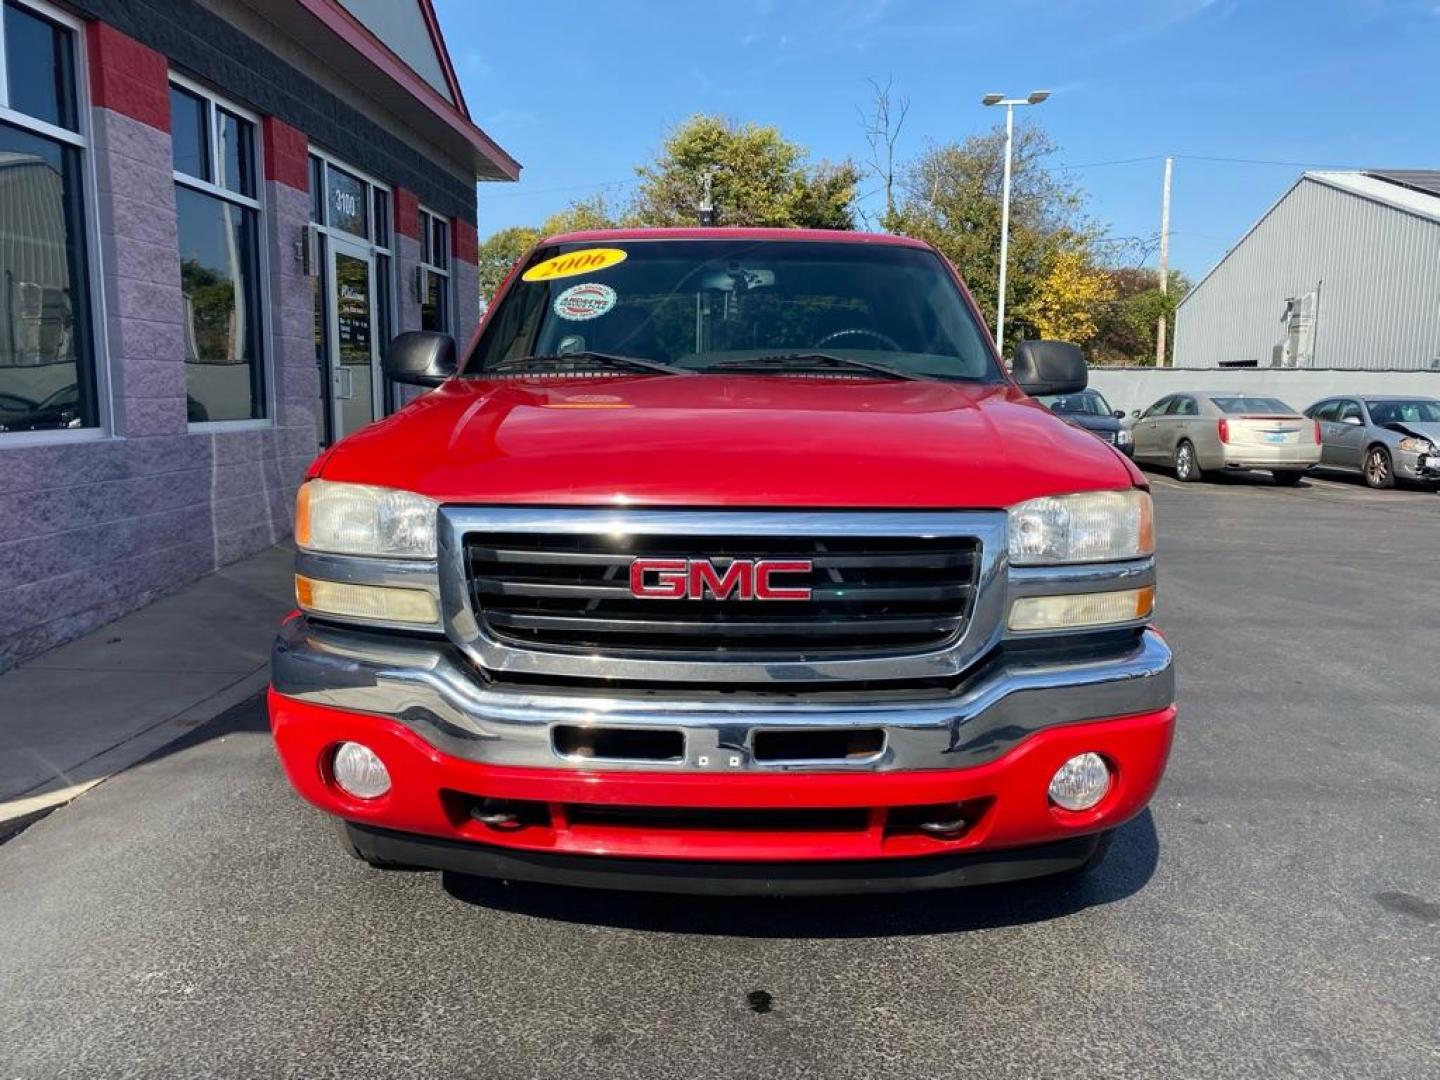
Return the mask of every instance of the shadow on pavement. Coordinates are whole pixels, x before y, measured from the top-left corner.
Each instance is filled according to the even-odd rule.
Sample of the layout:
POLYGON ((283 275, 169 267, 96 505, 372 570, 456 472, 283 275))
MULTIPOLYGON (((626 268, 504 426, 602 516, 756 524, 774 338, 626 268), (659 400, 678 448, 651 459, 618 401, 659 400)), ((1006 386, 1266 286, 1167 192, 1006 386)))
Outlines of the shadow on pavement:
POLYGON ((1087 877, 1048 879, 959 890, 890 895, 822 898, 728 898, 629 893, 505 882, 444 873, 443 886, 452 897, 472 905, 553 920, 646 931, 765 938, 860 938, 961 932, 1045 921, 1124 899, 1141 889, 1153 875, 1159 858, 1159 839, 1149 809, 1117 831, 1107 859, 1087 877))

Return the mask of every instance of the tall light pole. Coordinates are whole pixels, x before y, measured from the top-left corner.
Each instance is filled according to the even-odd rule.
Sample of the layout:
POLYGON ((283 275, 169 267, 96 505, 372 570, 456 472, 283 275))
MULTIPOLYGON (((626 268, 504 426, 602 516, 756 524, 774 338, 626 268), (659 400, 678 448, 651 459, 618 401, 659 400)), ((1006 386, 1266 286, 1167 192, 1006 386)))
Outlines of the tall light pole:
POLYGON ((987 94, 982 99, 982 105, 987 106, 1001 105, 1006 107, 1006 127, 1002 206, 1002 233, 1001 238, 997 316, 995 334, 997 351, 1003 352, 1003 341, 1008 259, 1008 238, 1013 132, 1013 110, 1015 106, 1037 105, 1050 97, 1050 90, 1035 90, 1025 98, 1007 98, 1000 94, 987 94))

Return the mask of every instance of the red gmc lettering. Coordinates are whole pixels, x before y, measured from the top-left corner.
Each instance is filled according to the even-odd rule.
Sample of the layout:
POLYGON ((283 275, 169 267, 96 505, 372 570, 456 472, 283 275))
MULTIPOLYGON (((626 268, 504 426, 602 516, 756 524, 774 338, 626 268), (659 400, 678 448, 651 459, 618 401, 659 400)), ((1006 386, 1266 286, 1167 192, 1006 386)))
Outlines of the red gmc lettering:
POLYGON ((755 563, 755 598, 762 600, 784 600, 803 601, 811 599, 811 589, 807 586, 799 586, 787 588, 773 585, 770 578, 775 574, 798 573, 810 573, 814 567, 810 560, 780 561, 767 560, 755 563))
POLYGON ((687 579, 687 560, 636 559, 632 563, 630 569, 630 587, 633 596, 646 598, 679 599, 686 597, 687 579), (647 575, 653 575, 654 581, 647 580, 647 575))
POLYGON ((630 586, 632 595, 640 598, 663 599, 688 599, 805 601, 812 597, 809 586, 781 586, 772 580, 775 575, 809 573, 814 566, 809 560, 733 560, 722 570, 709 560, 636 559, 630 565, 630 586))
POLYGON ((689 597, 693 599, 704 599, 706 587, 716 599, 725 600, 738 591, 739 600, 754 599, 754 576, 755 564, 747 561, 733 561, 722 574, 710 561, 692 560, 689 565, 689 597))

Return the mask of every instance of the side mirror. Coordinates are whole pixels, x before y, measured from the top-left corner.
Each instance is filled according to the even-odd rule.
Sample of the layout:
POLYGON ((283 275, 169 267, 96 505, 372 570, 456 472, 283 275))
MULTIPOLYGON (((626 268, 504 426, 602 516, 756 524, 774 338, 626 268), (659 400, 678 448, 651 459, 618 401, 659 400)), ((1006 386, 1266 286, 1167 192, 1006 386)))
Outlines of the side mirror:
POLYGON ((1362 422, 1360 418, 1356 416, 1347 416, 1342 419, 1342 423, 1353 426, 1361 426, 1362 422))
POLYGON ((1133 419, 1139 419, 1141 416, 1141 409, 1133 409, 1129 416, 1133 419))
POLYGON ((413 330, 396 336, 386 350, 383 364, 386 377, 395 382, 430 387, 439 386, 457 372, 455 341, 449 335, 413 330))
POLYGON ((1029 395, 1071 394, 1084 390, 1088 383, 1088 369, 1079 346, 1067 342, 1025 340, 1016 345, 1013 367, 1013 376, 1022 389, 1029 395))
MULTIPOLYGON (((1113 418, 1118 420, 1122 420, 1126 418, 1126 413, 1122 410, 1114 410, 1112 414, 1113 418)), ((1138 409, 1132 414, 1138 417, 1139 411, 1138 409)))

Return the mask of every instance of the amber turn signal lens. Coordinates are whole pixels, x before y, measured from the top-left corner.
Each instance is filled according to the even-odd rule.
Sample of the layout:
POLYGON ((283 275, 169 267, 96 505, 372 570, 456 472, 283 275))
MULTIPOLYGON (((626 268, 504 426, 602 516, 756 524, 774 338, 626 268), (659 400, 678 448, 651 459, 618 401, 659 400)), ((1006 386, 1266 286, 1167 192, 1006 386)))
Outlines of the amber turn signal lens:
MULTIPOLYGON (((1153 498, 1146 491, 1139 504, 1140 509, 1139 530, 1139 547, 1142 552, 1154 554, 1156 544, 1153 498)), ((1153 603, 1153 586, 1149 591, 1153 603)))
POLYGON ((296 498, 296 508, 294 528, 294 538, 297 545, 301 548, 308 548, 311 544, 310 485, 306 483, 302 483, 298 490, 296 498))

